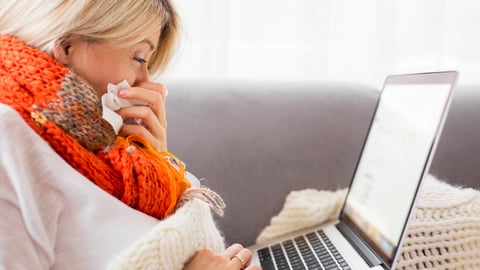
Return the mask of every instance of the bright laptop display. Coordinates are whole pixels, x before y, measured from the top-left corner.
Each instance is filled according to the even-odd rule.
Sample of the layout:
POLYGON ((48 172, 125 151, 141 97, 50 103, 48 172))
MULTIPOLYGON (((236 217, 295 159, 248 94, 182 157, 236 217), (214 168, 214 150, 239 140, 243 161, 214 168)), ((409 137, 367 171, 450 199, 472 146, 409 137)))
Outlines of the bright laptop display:
POLYGON ((327 226, 303 232, 298 235, 262 246, 251 247, 256 253, 252 262, 261 262, 263 269, 392 269, 402 242, 403 236, 424 176, 428 171, 448 110, 454 85, 458 74, 454 71, 395 75, 387 77, 365 142, 338 222, 327 226))
POLYGON ((407 220, 414 202, 415 196, 428 161, 451 93, 452 80, 435 78, 446 74, 418 74, 409 76, 408 81, 402 76, 394 76, 387 78, 366 142, 351 185, 341 218, 350 224, 376 251, 386 263, 391 264, 400 241, 407 220))

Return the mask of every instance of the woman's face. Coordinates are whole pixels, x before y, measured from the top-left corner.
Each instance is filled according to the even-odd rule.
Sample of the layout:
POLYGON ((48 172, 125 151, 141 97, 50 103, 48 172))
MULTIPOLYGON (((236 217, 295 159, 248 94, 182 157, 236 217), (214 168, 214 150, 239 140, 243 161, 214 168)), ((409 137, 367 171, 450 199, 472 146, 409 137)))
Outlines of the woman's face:
POLYGON ((108 83, 116 84, 126 79, 131 86, 136 86, 141 82, 149 80, 148 66, 148 62, 156 49, 156 44, 158 44, 159 32, 155 31, 139 43, 131 46, 120 48, 109 43, 101 43, 89 42, 80 38, 75 38, 68 40, 62 47, 54 49, 54 55, 57 59, 90 84, 98 91, 100 95, 106 92, 108 83))

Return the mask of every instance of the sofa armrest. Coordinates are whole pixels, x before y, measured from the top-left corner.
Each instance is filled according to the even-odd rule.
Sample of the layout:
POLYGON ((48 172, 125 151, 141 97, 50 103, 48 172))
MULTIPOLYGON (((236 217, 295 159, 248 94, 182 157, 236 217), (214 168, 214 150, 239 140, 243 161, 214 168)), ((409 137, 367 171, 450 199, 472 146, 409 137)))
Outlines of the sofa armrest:
POLYGON ((480 189, 480 89, 480 85, 458 85, 455 89, 449 113, 446 120, 430 170, 432 174, 443 180, 446 180, 452 184, 480 189))

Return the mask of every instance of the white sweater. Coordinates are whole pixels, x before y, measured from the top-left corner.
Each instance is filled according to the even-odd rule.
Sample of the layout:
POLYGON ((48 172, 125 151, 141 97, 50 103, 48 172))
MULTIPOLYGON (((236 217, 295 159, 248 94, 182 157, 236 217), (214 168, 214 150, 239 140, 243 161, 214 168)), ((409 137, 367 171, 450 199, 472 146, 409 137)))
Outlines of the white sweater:
POLYGON ((204 202, 194 201, 186 204, 174 215, 161 222, 153 218, 127 206, 92 183, 75 170, 50 148, 23 120, 15 111, 0 103, 0 269, 68 269, 72 270, 97 269, 117 269, 140 264, 145 256, 153 256, 149 247, 162 248, 157 258, 158 269, 181 269, 183 262, 203 246, 210 246, 217 250, 223 249, 223 241, 216 227, 208 207, 204 202), (156 243, 147 245, 145 250, 137 249, 131 252, 132 247, 139 247, 146 238, 155 239, 156 243), (137 254, 136 259, 129 256, 137 254), (182 245, 183 240, 189 243, 182 245))

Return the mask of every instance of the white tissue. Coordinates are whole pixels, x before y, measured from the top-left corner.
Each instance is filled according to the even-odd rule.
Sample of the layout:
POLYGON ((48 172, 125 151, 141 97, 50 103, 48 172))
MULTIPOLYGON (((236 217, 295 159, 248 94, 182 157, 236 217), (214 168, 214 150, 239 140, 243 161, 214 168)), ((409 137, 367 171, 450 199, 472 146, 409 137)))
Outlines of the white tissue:
POLYGON ((102 105, 103 111, 103 118, 111 124, 116 134, 118 134, 123 124, 123 120, 121 116, 115 112, 120 109, 125 107, 137 105, 147 105, 149 104, 140 101, 123 99, 118 96, 118 91, 122 89, 130 88, 130 86, 126 80, 124 80, 116 85, 109 83, 107 87, 107 92, 101 98, 102 105))

